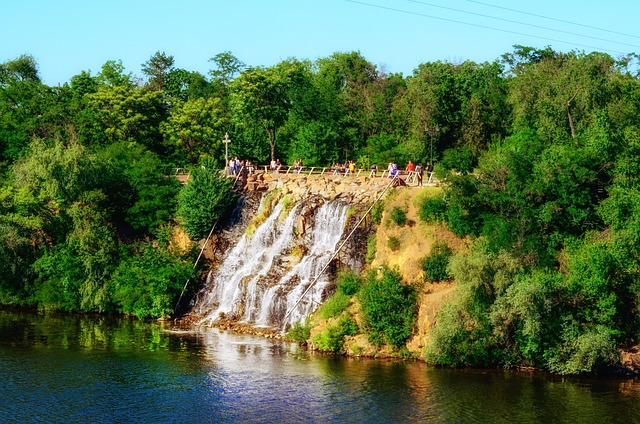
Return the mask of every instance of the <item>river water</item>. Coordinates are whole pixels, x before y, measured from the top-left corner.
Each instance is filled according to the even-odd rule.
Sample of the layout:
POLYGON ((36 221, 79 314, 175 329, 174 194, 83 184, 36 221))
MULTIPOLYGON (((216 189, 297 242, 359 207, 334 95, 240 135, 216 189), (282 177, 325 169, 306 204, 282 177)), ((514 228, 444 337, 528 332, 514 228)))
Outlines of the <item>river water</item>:
POLYGON ((41 314, 0 310, 0 422, 147 423, 271 422, 284 423, 382 423, 386 422, 463 423, 640 423, 640 382, 631 380, 563 378, 535 372, 528 373, 499 370, 459 370, 435 368, 420 362, 346 358, 311 355, 291 344, 252 336, 241 336, 210 329, 199 331, 175 331, 162 324, 118 318, 41 314))

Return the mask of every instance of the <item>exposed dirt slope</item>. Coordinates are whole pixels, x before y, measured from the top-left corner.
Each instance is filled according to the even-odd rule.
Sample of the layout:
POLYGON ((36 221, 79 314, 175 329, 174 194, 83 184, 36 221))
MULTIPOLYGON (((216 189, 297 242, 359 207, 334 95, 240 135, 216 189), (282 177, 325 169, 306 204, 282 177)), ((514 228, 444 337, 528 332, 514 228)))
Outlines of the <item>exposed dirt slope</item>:
MULTIPOLYGON (((439 194, 441 189, 437 187, 397 187, 384 201, 384 212, 376 233, 376 255, 369 268, 376 270, 384 265, 397 268, 404 281, 419 288, 419 308, 417 324, 414 335, 407 344, 408 350, 419 357, 428 339, 429 333, 435 322, 435 317, 449 295, 455 291, 455 285, 451 282, 425 283, 420 263, 421 259, 430 253, 433 244, 438 240, 445 241, 455 252, 467 249, 467 241, 459 239, 443 226, 428 224, 419 219, 419 205, 424 196, 434 196, 439 194), (406 212, 407 224, 403 226, 397 225, 391 218, 393 209, 397 207, 406 212), (397 238, 397 246, 390 245, 389 238, 397 238)), ((385 357, 392 354, 387 348, 380 350, 370 344, 364 335, 346 338, 345 348, 348 354, 385 357)), ((349 310, 359 324, 361 319, 357 301, 352 300, 349 310)), ((314 318, 315 326, 312 331, 312 336, 323 331, 328 323, 314 318)))

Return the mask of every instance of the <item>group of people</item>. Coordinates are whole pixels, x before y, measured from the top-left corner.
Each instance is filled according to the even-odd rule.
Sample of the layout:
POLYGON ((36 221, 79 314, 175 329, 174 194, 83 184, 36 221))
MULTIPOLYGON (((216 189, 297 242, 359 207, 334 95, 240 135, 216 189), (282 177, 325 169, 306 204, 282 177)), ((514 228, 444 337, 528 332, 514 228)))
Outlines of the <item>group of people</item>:
POLYGON ((424 172, 426 171, 428 179, 427 184, 432 183, 433 171, 433 165, 429 162, 427 162, 426 169, 420 162, 418 165, 414 165, 411 161, 408 162, 406 170, 408 174, 415 173, 416 179, 417 184, 415 185, 422 187, 423 183, 424 172))
MULTIPOLYGON (((279 172, 282 168, 283 164, 281 163, 280 159, 272 159, 270 163, 270 170, 273 172, 279 172)), ((299 174, 301 171, 303 166, 302 164, 302 160, 300 159, 296 159, 298 160, 294 160, 293 169, 294 169, 294 173, 299 174)))
MULTIPOLYGON (((405 169, 406 175, 415 175, 417 186, 423 186, 423 181, 424 173, 427 172, 427 184, 432 183, 433 173, 433 165, 428 161, 425 168, 420 162, 417 166, 410 160, 405 169)), ((243 169, 249 174, 255 174, 255 165, 249 160, 244 160, 240 161, 237 156, 229 160, 229 173, 232 175, 238 175, 243 169)), ((356 164, 352 159, 343 164, 334 162, 331 167, 333 175, 345 175, 354 174, 356 170, 356 164)), ((389 179, 398 176, 399 170, 397 163, 391 161, 388 165, 387 170, 389 179)), ((271 171, 278 172, 281 170, 282 166, 280 159, 273 159, 270 164, 271 171)), ((293 168, 295 173, 300 173, 302 169, 302 159, 294 160, 293 168)), ((373 176, 377 176, 377 164, 372 164, 371 171, 373 176)))
POLYGON ((331 167, 333 175, 342 175, 346 176, 350 174, 354 174, 356 170, 356 164, 353 160, 349 160, 349 161, 343 164, 335 162, 333 162, 331 167))
POLYGON ((282 167, 282 163, 281 163, 280 159, 272 159, 270 163, 270 170, 273 172, 279 172, 282 167))
POLYGON ((244 170, 246 172, 250 174, 255 174, 255 165, 249 160, 239 160, 238 157, 234 157, 229 160, 229 175, 237 175, 244 170))
MULTIPOLYGON (((431 183, 433 176, 433 165, 428 161, 425 168, 420 162, 417 166, 411 161, 409 161, 404 171, 410 176, 415 175, 416 179, 417 186, 423 186, 423 182, 424 174, 426 171, 428 179, 427 183, 431 183)), ((389 163, 387 168, 388 174, 388 178, 395 178, 398 174, 398 165, 393 161, 389 163)), ((375 176, 377 170, 377 166, 375 163, 371 168, 375 176)))

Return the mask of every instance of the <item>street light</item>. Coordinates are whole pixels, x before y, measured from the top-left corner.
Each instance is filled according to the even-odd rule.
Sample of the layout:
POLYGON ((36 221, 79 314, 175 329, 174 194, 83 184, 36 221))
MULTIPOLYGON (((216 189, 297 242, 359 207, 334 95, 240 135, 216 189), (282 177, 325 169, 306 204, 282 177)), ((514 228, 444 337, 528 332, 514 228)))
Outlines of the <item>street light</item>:
POLYGON ((226 170, 227 175, 229 175, 229 170, 228 163, 229 165, 228 156, 228 145, 231 141, 229 138, 228 133, 225 133, 224 139, 222 141, 225 145, 225 162, 224 166, 226 170))

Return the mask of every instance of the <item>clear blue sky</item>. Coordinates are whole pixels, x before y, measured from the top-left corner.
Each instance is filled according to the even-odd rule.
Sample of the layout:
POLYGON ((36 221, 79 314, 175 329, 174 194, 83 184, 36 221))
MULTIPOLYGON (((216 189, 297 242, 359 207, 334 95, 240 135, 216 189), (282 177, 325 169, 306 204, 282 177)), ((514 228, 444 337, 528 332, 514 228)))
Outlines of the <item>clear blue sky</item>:
POLYGON ((206 74, 212 67, 209 59, 220 52, 229 51, 246 64, 252 66, 270 66, 289 57, 314 60, 338 52, 360 51, 366 59, 389 72, 399 72, 409 76, 420 63, 439 60, 454 62, 469 60, 478 62, 493 61, 517 44, 538 47, 550 46, 559 51, 579 50, 604 52, 616 57, 622 53, 640 52, 640 31, 637 20, 640 15, 640 3, 636 0, 554 0, 521 1, 517 0, 415 0, 204 0, 3 0, 0 15, 0 62, 11 60, 25 53, 33 55, 38 62, 41 78, 49 85, 63 83, 83 70, 90 70, 94 76, 107 60, 121 60, 127 72, 141 77, 141 65, 159 50, 173 56, 177 67, 206 74))

